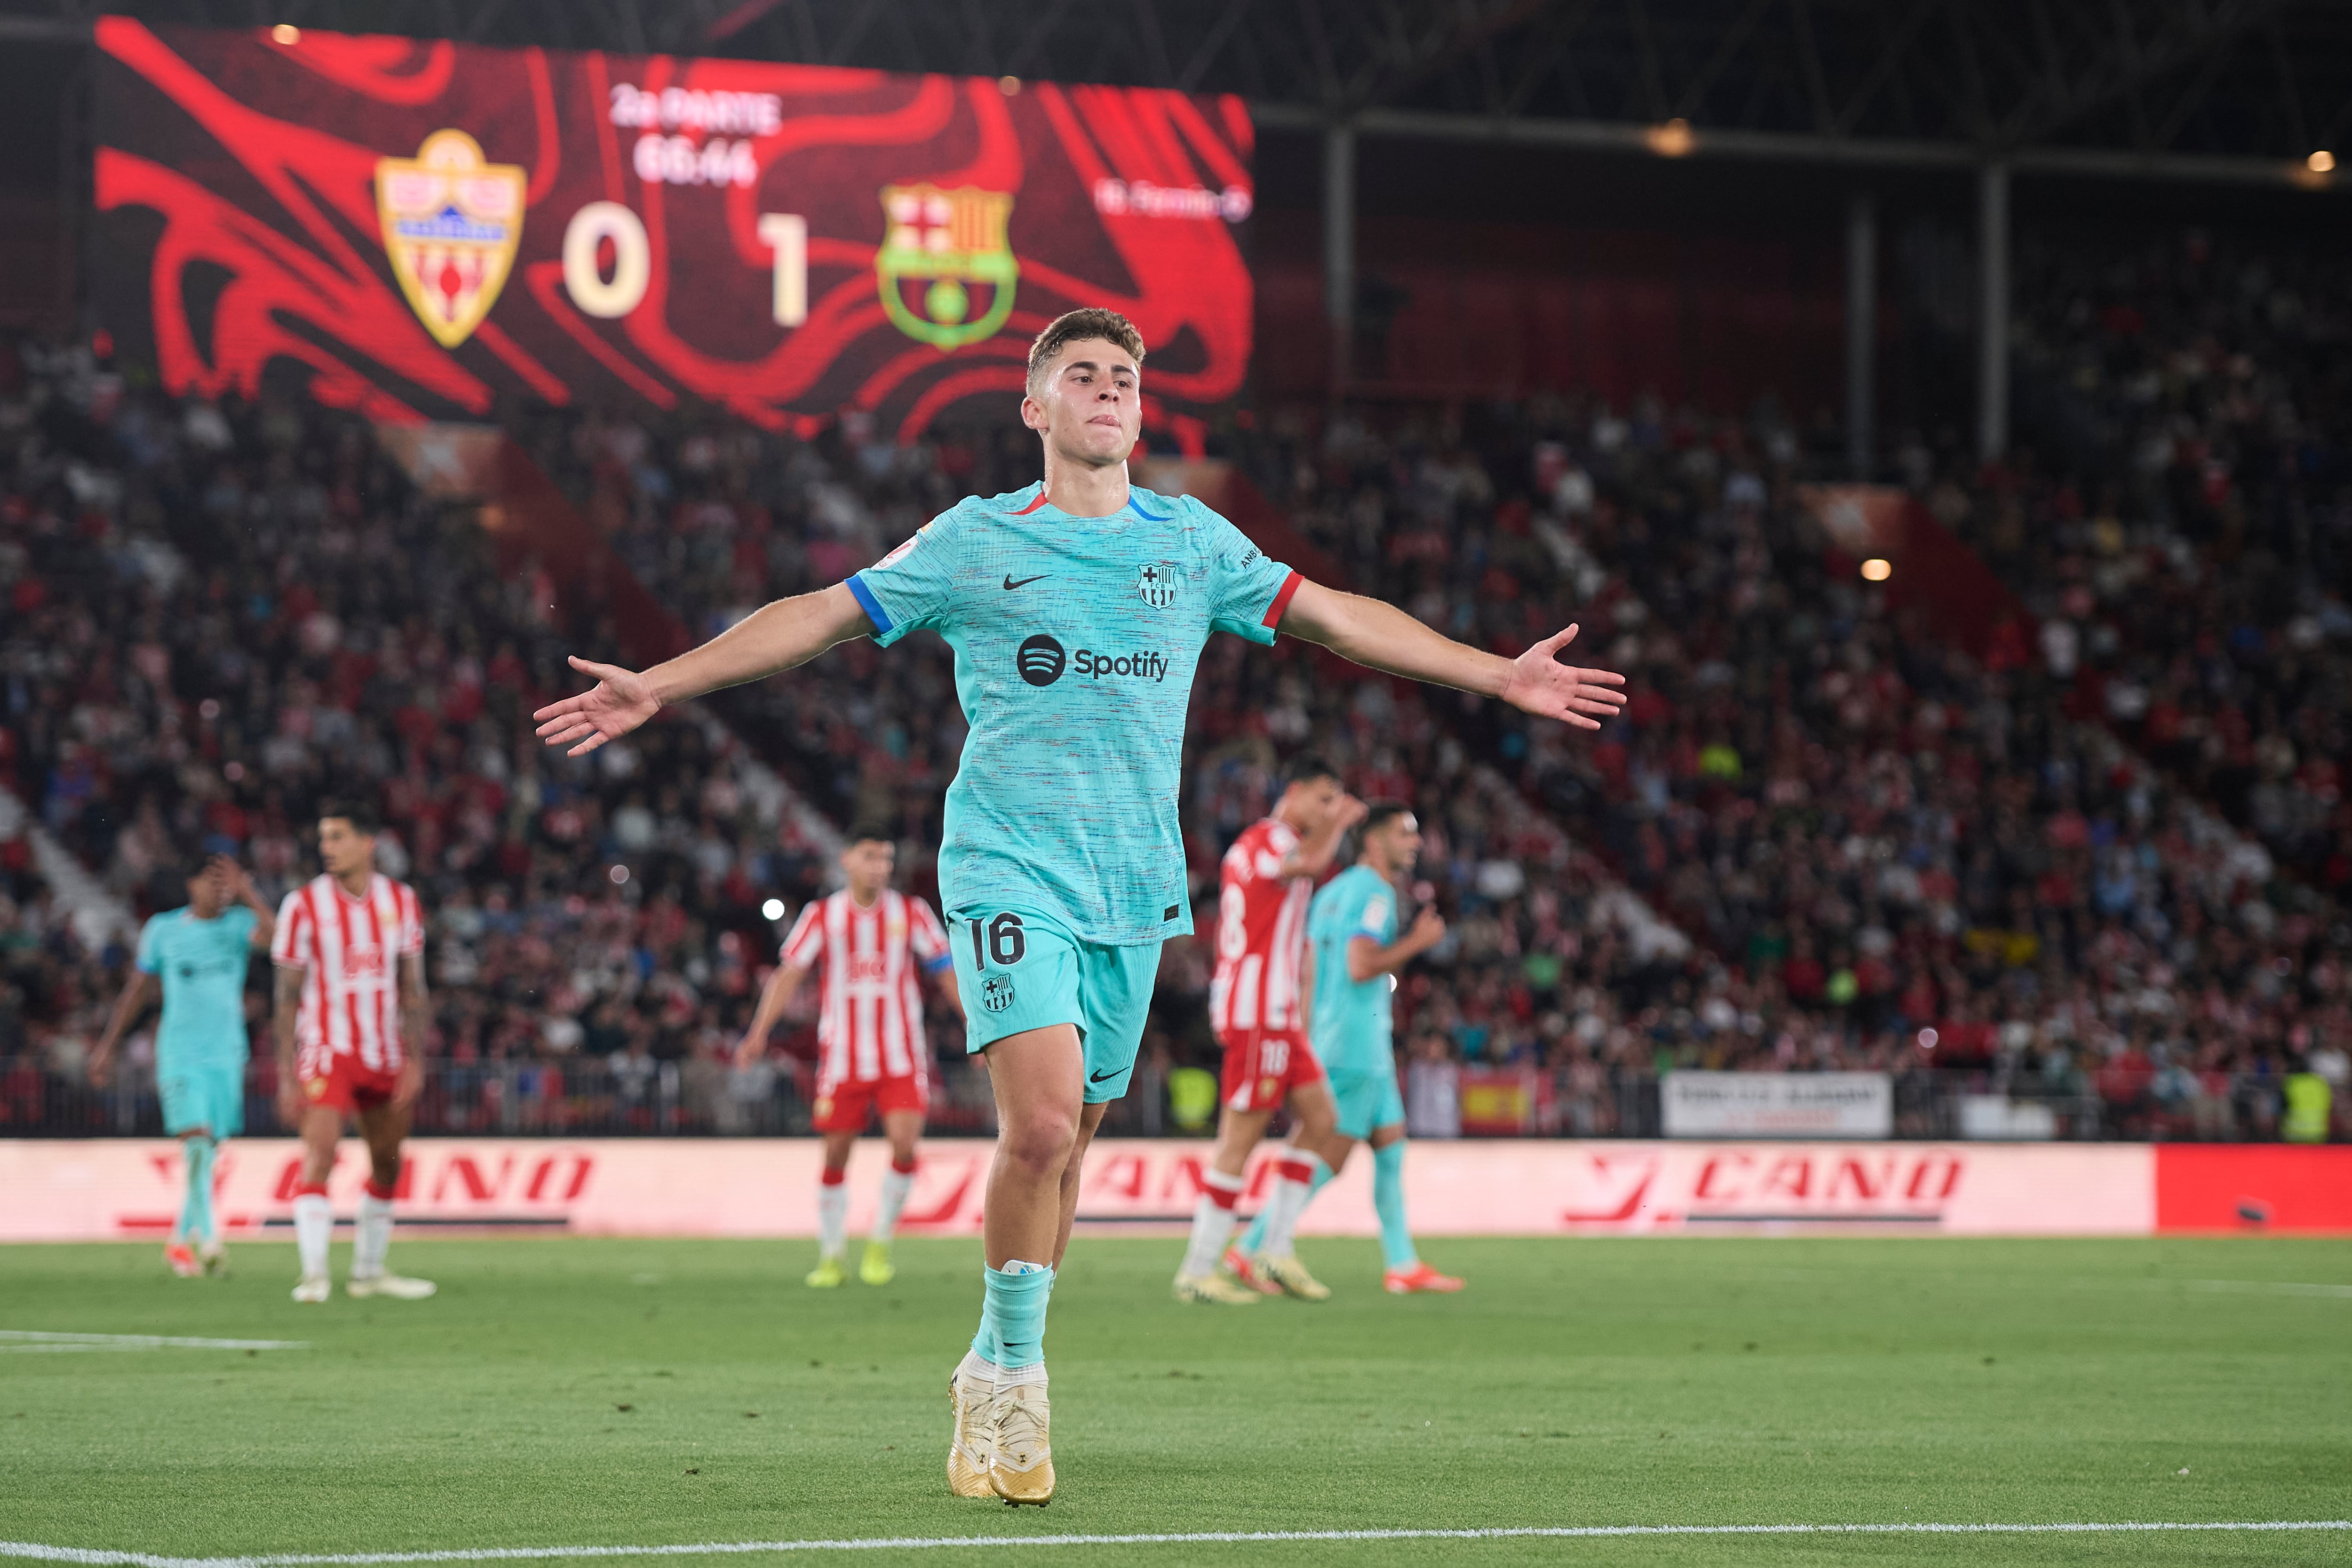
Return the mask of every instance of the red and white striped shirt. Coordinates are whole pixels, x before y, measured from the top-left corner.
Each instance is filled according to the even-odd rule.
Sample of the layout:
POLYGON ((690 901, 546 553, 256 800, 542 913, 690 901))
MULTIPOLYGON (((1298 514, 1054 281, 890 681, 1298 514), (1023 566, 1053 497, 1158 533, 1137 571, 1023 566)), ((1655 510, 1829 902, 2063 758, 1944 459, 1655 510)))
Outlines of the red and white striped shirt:
POLYGON ((354 898, 335 878, 323 874, 287 895, 279 910, 271 958, 278 966, 305 971, 297 1019, 297 1045, 306 1066, 331 1056, 352 1055, 370 1072, 397 1071, 405 1055, 400 1037, 398 968, 401 958, 423 953, 425 936, 421 905, 411 887, 381 874, 372 874, 366 895, 354 898))
POLYGON ((927 902, 887 889, 871 907, 860 908, 845 889, 806 905, 781 950, 781 961, 803 970, 823 963, 824 975, 818 1033, 820 1054, 818 1093, 822 1096, 837 1084, 928 1075, 928 1054, 922 1031, 923 1011, 919 970, 937 972, 952 961, 944 927, 927 902))
POLYGON ((1215 969, 1211 990, 1212 1026, 1220 1037, 1257 1029, 1297 1029, 1305 1027, 1299 982, 1313 880, 1306 876, 1281 877, 1283 864, 1298 844, 1298 834, 1276 818, 1267 817, 1244 831, 1224 856, 1222 866, 1215 969))

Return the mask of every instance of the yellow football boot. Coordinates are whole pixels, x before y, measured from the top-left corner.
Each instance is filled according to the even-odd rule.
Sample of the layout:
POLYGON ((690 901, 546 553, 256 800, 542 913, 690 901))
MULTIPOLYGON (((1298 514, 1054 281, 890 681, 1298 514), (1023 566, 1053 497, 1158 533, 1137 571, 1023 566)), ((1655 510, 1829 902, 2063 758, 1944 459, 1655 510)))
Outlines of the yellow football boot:
POLYGON ((954 1421, 946 1467, 951 1492, 959 1497, 987 1498, 996 1495, 988 1476, 996 1446, 990 1405, 994 1394, 994 1382, 980 1369, 984 1365, 974 1352, 961 1363, 950 1380, 950 1400, 954 1421))
POLYGON ((859 1270, 859 1278, 866 1285, 877 1287, 888 1285, 895 1279, 896 1271, 889 1243, 869 1241, 865 1247, 859 1270))
POLYGON ((816 1268, 806 1276, 804 1282, 811 1289, 834 1289, 841 1287, 845 1281, 846 1274, 842 1260, 834 1257, 823 1257, 816 1268))
POLYGON ((1331 1296, 1330 1289, 1316 1279, 1294 1253, 1281 1256, 1261 1255, 1254 1260, 1256 1270, 1279 1286, 1284 1292, 1297 1299, 1309 1301, 1323 1301, 1331 1296))
POLYGON ((1179 1302, 1233 1306, 1255 1306, 1261 1299, 1259 1293, 1233 1281, 1221 1273, 1213 1271, 1205 1275, 1176 1277, 1171 1292, 1179 1302))

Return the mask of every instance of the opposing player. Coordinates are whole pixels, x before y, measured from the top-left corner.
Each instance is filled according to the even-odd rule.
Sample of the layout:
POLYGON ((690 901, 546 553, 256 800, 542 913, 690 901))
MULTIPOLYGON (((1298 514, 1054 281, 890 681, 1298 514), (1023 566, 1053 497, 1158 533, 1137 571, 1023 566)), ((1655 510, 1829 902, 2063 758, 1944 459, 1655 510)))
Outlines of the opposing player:
MULTIPOLYGON (((1338 1150, 1312 1190, 1338 1173, 1356 1142, 1369 1142, 1373 1152, 1375 1206, 1381 1230, 1385 1289, 1393 1294, 1460 1290, 1464 1281, 1438 1272, 1419 1258, 1409 1230, 1403 1194, 1404 1113, 1392 1048, 1392 994, 1397 972, 1442 940, 1445 926, 1432 908, 1423 907, 1404 936, 1397 936, 1397 906, 1422 845, 1416 816, 1401 803, 1373 804, 1365 817, 1360 860, 1316 893, 1307 921, 1315 979, 1309 1033, 1324 1060, 1338 1113, 1338 1150)), ((1287 1255, 1303 1202, 1285 1213, 1269 1205, 1242 1247, 1257 1257, 1287 1255)))
POLYGON ((896 846, 881 827, 859 827, 839 858, 847 886, 804 906, 783 946, 734 1059, 742 1068, 764 1056, 771 1029, 814 968, 823 966, 814 1125, 823 1139, 823 1170, 818 1195, 821 1259, 804 1281, 812 1288, 837 1288, 845 1280, 846 1164, 855 1141, 877 1110, 892 1154, 858 1275, 867 1285, 887 1285, 895 1276, 891 1242, 917 1170, 917 1147, 929 1101, 929 1048, 925 1038, 919 972, 933 974, 948 1005, 961 1011, 945 931, 927 901, 889 889, 896 846))
POLYGON ((88 1064, 92 1084, 104 1085, 115 1049, 123 1034, 161 994, 163 1013, 156 1037, 156 1077, 165 1131, 182 1141, 185 1194, 163 1255, 168 1265, 183 1279, 225 1268, 225 1255, 212 1206, 213 1173, 219 1144, 243 1131, 244 1078, 249 1050, 244 1012, 245 985, 251 952, 269 946, 276 921, 240 866, 226 855, 193 858, 185 868, 186 907, 150 917, 141 931, 133 969, 88 1064))
MULTIPOLYGON (((1179 1300, 1254 1306, 1260 1294, 1220 1269, 1244 1186, 1246 1163, 1276 1110, 1287 1102, 1296 1125, 1291 1146, 1280 1162, 1269 1208, 1303 1203, 1324 1161, 1346 1148, 1331 1142, 1336 1115, 1324 1073, 1308 1044, 1300 981, 1308 909, 1316 880, 1328 868, 1346 831, 1364 816, 1364 805, 1345 793, 1333 768, 1318 757, 1300 757, 1285 769, 1286 787, 1272 814, 1242 832, 1223 858, 1211 1022, 1223 1053, 1219 1136, 1196 1205, 1190 1242, 1172 1288, 1179 1300)), ((1241 1278, 1313 1300, 1330 1294, 1290 1253, 1245 1259, 1237 1253, 1227 1264, 1241 1278)))
POLYGON ((1510 660, 1454 643, 1392 607, 1314 585, 1266 558, 1223 519, 1193 500, 1131 488, 1125 462, 1140 435, 1142 341, 1130 322, 1112 311, 1082 309, 1051 322, 1031 349, 1021 416, 1044 445, 1044 482, 1002 497, 965 500, 846 584, 766 605, 708 644, 644 673, 572 659, 595 687, 537 711, 541 737, 580 755, 640 726, 666 704, 800 666, 834 644, 864 634, 887 646, 919 629, 937 629, 956 651, 958 696, 971 727, 947 801, 940 880, 961 993, 969 999, 967 1048, 986 1053, 1001 1129, 984 1205, 984 1309, 971 1351, 953 1375, 950 1485, 959 1494, 1044 1504, 1055 1491, 1042 1340, 1049 1294, 1071 1230, 1083 1153, 1108 1102, 1124 1093, 1136 1059, 1162 939, 1190 929, 1177 801, 1186 706, 1200 651, 1213 629, 1269 644, 1281 627, 1370 667, 1499 697, 1532 712, 1590 728, 1619 710, 1621 677, 1559 663, 1573 626, 1510 660))
POLYGON ((404 1141, 423 1079, 421 1060, 406 1046, 425 1039, 424 919, 414 889, 373 869, 377 818, 365 805, 336 803, 323 806, 318 826, 322 874, 287 895, 279 909, 272 957, 277 968, 275 1029, 280 1118, 299 1130, 304 1159, 293 1205, 301 1277, 292 1294, 297 1302, 325 1302, 331 1296, 328 1268, 332 1216, 326 1187, 347 1117, 355 1120, 369 1153, 370 1173, 358 1206, 348 1294, 414 1300, 432 1296, 434 1283, 390 1273, 385 1266, 404 1141))

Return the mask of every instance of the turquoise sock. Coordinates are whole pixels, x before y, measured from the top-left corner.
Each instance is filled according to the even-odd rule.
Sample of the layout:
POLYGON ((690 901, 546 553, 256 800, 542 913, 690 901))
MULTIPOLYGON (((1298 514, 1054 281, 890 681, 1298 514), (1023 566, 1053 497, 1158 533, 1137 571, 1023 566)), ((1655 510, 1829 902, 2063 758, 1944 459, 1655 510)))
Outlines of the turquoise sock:
MULTIPOLYGON (((1268 1219, 1266 1209, 1262 1206, 1238 1242, 1239 1249, 1246 1255, 1254 1256, 1263 1247, 1268 1219)), ((1332 1179, 1334 1173, 1321 1157, 1311 1155, 1315 1173, 1310 1187, 1310 1198, 1332 1179)))
POLYGON ((1407 1225, 1402 1176, 1406 1143, 1402 1140, 1374 1151, 1374 1202, 1381 1226, 1385 1268, 1395 1269, 1410 1268, 1418 1258, 1407 1225))
POLYGON ((1015 1264, 1020 1272, 984 1267, 985 1296, 982 1322, 971 1347, 984 1359, 1004 1370, 1014 1370, 1042 1363, 1042 1341, 1048 1302, 1055 1271, 1050 1268, 1015 1264))
POLYGON ((186 1190, 177 1228, 178 1237, 204 1244, 215 1240, 211 1179, 215 1144, 208 1138, 193 1138, 183 1141, 186 1190))

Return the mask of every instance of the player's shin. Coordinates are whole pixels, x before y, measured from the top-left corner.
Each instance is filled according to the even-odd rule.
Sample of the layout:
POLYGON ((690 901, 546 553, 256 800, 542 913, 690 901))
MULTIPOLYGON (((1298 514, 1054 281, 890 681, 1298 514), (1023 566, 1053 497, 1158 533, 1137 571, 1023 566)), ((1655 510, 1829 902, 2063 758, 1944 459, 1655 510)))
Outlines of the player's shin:
POLYGON ((1179 1279, 1198 1279, 1210 1273, 1223 1256, 1235 1223, 1236 1206, 1244 1187, 1244 1177, 1211 1169, 1204 1173, 1194 1213, 1189 1246, 1179 1271, 1179 1279))
POLYGON ((1410 1269, 1418 1260, 1407 1222, 1402 1179, 1405 1142, 1401 1139, 1374 1151, 1374 1204, 1381 1228, 1384 1267, 1390 1270, 1410 1269))
POLYGON ((329 1249, 332 1227, 332 1215, 324 1184, 313 1184, 298 1188, 292 1205, 300 1270, 304 1280, 324 1279, 327 1276, 329 1249))
POLYGON ((357 1210, 351 1274, 355 1279, 373 1279, 383 1275, 393 1226, 393 1188, 371 1179, 366 1184, 357 1210))
POLYGON ((1286 1256, 1295 1250, 1296 1226, 1310 1198, 1331 1178, 1327 1163, 1313 1152, 1298 1151, 1286 1153, 1276 1166, 1277 1180, 1265 1210, 1266 1227, 1261 1252, 1274 1256, 1286 1256))
POLYGON ((217 1240, 211 1199, 215 1143, 207 1136, 194 1136, 183 1140, 184 1160, 186 1188, 174 1236, 208 1247, 217 1240))
POLYGON ((871 1241, 887 1245, 894 1239, 896 1227, 912 1188, 917 1166, 911 1154, 901 1163, 895 1157, 891 1167, 882 1179, 878 1206, 869 1233, 871 1241))
POLYGON ((845 1249, 847 1192, 845 1169, 826 1169, 822 1173, 817 1208, 822 1258, 839 1258, 845 1249))

